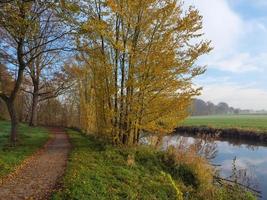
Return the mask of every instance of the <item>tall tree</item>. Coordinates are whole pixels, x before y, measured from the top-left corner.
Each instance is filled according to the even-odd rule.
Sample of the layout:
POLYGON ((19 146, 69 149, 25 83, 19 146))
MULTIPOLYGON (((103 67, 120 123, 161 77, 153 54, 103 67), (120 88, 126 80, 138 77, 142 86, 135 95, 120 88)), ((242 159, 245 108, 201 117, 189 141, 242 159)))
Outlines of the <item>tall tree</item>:
POLYGON ((187 116, 187 109, 193 96, 199 94, 200 89, 192 87, 192 79, 206 71, 203 67, 195 65, 195 61, 202 55, 210 52, 209 42, 201 40, 202 19, 197 10, 191 7, 183 12, 182 5, 175 0, 140 0, 136 1, 126 0, 121 1, 113 0, 82 1, 81 13, 76 19, 81 25, 81 36, 76 40, 80 53, 77 57, 77 64, 73 68, 78 78, 80 87, 81 115, 82 127, 88 131, 99 133, 111 138, 117 144, 131 145, 137 143, 142 131, 161 134, 171 131, 177 124, 181 120, 187 116))
POLYGON ((0 46, 0 62, 4 62, 8 68, 8 71, 12 74, 14 83, 12 88, 8 93, 2 92, 0 93, 0 97, 6 102, 9 112, 11 120, 11 132, 10 137, 12 144, 15 144, 17 137, 17 131, 18 121, 15 109, 15 102, 17 95, 21 88, 21 85, 25 76, 25 69, 36 59, 41 55, 47 52, 49 52, 58 48, 55 42, 61 35, 50 33, 52 34, 39 35, 36 33, 43 33, 46 29, 46 25, 49 18, 47 14, 49 10, 54 9, 56 5, 53 3, 42 1, 31 1, 18 0, 14 1, 10 1, 0 5, 0 33, 1 37, 0 46), (50 48, 42 48, 45 46, 50 48), (36 38, 37 34, 39 38, 36 38))
MULTIPOLYGON (((70 49, 71 43, 68 37, 70 30, 66 25, 65 27, 57 9, 47 9, 40 20, 37 25, 38 26, 37 30, 30 40, 28 41, 28 45, 32 47, 36 47, 35 51, 44 53, 40 54, 27 66, 26 71, 31 81, 31 84, 26 84, 27 89, 22 89, 32 95, 31 116, 29 124, 32 126, 37 126, 37 107, 39 102, 46 100, 50 98, 54 98, 63 93, 64 90, 68 87, 67 80, 65 75, 62 71, 65 58, 66 60, 67 53, 66 51, 70 49), (44 45, 38 46, 39 43, 43 43, 44 45), (53 36, 53 42, 51 39, 53 36)), ((36 52, 29 53, 29 57, 33 56, 36 52)))
POLYGON ((54 71, 55 67, 54 64, 52 67, 48 65, 41 65, 42 67, 38 65, 27 70, 26 77, 31 77, 22 85, 22 89, 25 93, 30 94, 31 98, 30 107, 30 111, 29 126, 36 126, 38 117, 38 105, 42 102, 46 101, 53 98, 56 98, 63 94, 69 89, 71 85, 68 78, 63 69, 59 68, 54 71), (61 72, 56 70, 61 70, 61 72))

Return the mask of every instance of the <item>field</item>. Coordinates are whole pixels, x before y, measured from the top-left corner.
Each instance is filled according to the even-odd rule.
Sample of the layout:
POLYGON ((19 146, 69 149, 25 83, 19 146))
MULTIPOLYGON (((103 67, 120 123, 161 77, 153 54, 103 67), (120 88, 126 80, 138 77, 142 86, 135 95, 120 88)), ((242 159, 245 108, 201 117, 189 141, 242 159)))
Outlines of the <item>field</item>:
POLYGON ((10 122, 0 121, 0 178, 6 175, 14 170, 26 157, 31 155, 32 154, 44 144, 47 140, 49 136, 48 132, 43 128, 31 128, 24 124, 20 124, 19 128, 18 141, 16 147, 11 147, 10 148, 8 140, 9 138, 10 122))
POLYGON ((267 115, 220 115, 222 116, 216 115, 218 116, 205 116, 191 117, 185 120, 185 122, 181 125, 190 126, 207 126, 217 128, 235 128, 247 130, 263 131, 267 131, 267 115))

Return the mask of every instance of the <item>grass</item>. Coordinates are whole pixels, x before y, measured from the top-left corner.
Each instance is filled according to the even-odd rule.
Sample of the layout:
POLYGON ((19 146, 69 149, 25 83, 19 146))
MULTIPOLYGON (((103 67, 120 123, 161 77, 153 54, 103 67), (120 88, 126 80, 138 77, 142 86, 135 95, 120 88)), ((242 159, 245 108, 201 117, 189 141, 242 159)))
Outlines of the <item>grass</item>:
MULTIPOLYGON (((115 147, 103 141, 92 136, 83 135, 75 131, 69 130, 68 134, 73 147, 69 160, 65 175, 62 180, 62 188, 54 193, 52 197, 53 200, 87 200, 89 199, 100 200, 180 200, 184 199, 191 200, 214 200, 218 199, 223 200, 228 200, 231 192, 220 189, 209 189, 211 182, 205 180, 204 182, 196 181, 198 174, 205 174, 207 170, 202 167, 199 172, 195 171, 196 167, 199 163, 194 163, 190 166, 186 164, 180 165, 173 164, 172 159, 170 159, 165 152, 157 151, 153 148, 144 146, 133 148, 123 148, 115 147)), ((245 194, 244 200, 251 199, 245 194)), ((230 198, 234 200, 241 199, 239 198, 230 198)), ((239 191, 238 194, 244 194, 239 191)))
POLYGON ((141 150, 131 149, 119 149, 93 138, 92 136, 84 136, 73 131, 69 131, 69 135, 74 148, 71 154, 66 174, 63 180, 63 190, 55 194, 53 199, 76 199, 83 200, 92 199, 96 200, 113 199, 141 199, 145 200, 160 199, 177 199, 176 189, 168 179, 166 179, 165 175, 162 171, 162 167, 156 154, 146 148, 141 150), (127 163, 128 155, 135 153, 135 163, 131 167, 127 163))
POLYGON ((43 128, 33 128, 28 126, 24 124, 19 124, 18 135, 18 142, 16 147, 10 147, 8 141, 9 139, 10 123, 6 121, 0 121, 0 178, 14 171, 17 166, 19 166, 23 160, 37 151, 37 149, 44 145, 44 143, 48 140, 49 136, 48 131, 43 128))
POLYGON ((236 128, 245 130, 266 131, 267 133, 267 115, 223 115, 219 116, 214 115, 216 116, 205 116, 191 117, 186 120, 185 121, 182 125, 189 126, 207 126, 217 128, 236 128))

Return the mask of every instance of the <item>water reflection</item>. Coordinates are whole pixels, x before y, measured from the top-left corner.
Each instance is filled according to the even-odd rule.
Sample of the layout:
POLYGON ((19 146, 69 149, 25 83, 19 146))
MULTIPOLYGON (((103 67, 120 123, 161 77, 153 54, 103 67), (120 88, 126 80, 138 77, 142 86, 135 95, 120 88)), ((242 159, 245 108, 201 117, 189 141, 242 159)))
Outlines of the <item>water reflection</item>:
POLYGON ((219 172, 222 177, 230 179, 233 171, 233 160, 236 158, 235 164, 237 169, 238 181, 245 185, 258 190, 262 191, 262 199, 267 199, 267 147, 259 146, 256 144, 249 143, 244 144, 239 141, 220 141, 216 138, 208 138, 210 137, 202 138, 195 138, 188 136, 174 135, 169 136, 162 137, 162 148, 166 149, 170 145, 174 146, 177 148, 188 148, 194 146, 199 154, 204 157, 211 161, 215 166, 218 166, 219 172))
POLYGON ((175 136, 167 136, 163 138, 163 142, 162 144, 164 149, 165 149, 169 146, 173 146, 178 149, 181 149, 194 148, 195 152, 196 152, 201 156, 209 160, 211 160, 215 158, 217 154, 217 143, 216 143, 214 138, 209 137, 201 138, 184 137, 182 136, 177 135, 175 136))

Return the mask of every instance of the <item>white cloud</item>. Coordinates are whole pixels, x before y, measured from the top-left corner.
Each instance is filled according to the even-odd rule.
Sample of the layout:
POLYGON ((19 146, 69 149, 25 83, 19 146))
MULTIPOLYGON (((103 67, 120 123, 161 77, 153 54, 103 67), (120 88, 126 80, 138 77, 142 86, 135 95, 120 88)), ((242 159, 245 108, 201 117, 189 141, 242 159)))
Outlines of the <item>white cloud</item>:
POLYGON ((209 67, 219 69, 223 71, 228 71, 237 73, 241 73, 253 71, 262 71, 267 70, 267 53, 262 53, 258 55, 254 56, 249 53, 241 53, 222 58, 217 58, 219 59, 212 60, 212 58, 208 61, 207 62, 209 67))
POLYGON ((207 101, 211 101, 215 103, 223 102, 227 102, 230 105, 237 108, 246 109, 256 109, 258 110, 263 109, 267 109, 267 91, 249 86, 242 86, 237 84, 233 84, 219 83, 215 84, 209 84, 205 85, 202 94, 200 98, 207 101))
POLYGON ((206 34, 206 38, 212 40, 212 44, 214 47, 216 52, 225 51, 231 49, 239 40, 243 33, 243 22, 239 15, 234 12, 230 7, 226 0, 191 0, 186 3, 196 6, 197 9, 199 9, 201 15, 203 15, 203 23, 204 33, 206 34))
POLYGON ((260 71, 263 69, 267 69, 267 53, 262 52, 258 56, 255 52, 251 53, 247 46, 251 45, 253 47, 257 45, 267 46, 267 40, 263 39, 259 45, 258 37, 265 38, 267 33, 266 20, 262 18, 256 19, 245 20, 235 11, 230 7, 229 0, 190 0, 187 4, 195 5, 203 16, 203 22, 205 37, 211 40, 214 48, 211 54, 202 59, 201 62, 209 67, 218 69, 224 71, 229 71, 235 73, 255 71, 260 71), (255 43, 253 43, 252 39, 254 37, 255 43), (243 49, 245 45, 247 48, 243 49))
POLYGON ((263 80, 263 74, 267 74, 267 16, 252 16, 249 10, 243 10, 239 13, 234 9, 233 5, 237 6, 245 3, 254 5, 260 9, 267 4, 267 0, 259 0, 251 2, 250 0, 188 0, 185 5, 194 5, 200 10, 200 14, 203 15, 203 22, 205 37, 212 40, 212 44, 215 48, 210 55, 205 56, 200 60, 200 64, 207 65, 211 72, 206 77, 201 79, 201 85, 204 89, 201 98, 207 101, 211 101, 217 103, 223 101, 234 107, 245 109, 267 109, 267 91, 259 87, 265 87, 267 82, 263 80), (228 77, 223 80, 220 78, 226 73, 228 77), (243 12, 248 12, 249 15, 243 16, 243 12), (241 80, 247 77, 247 80, 241 80), (246 81, 247 85, 243 85, 246 81), (214 78, 214 81, 209 80, 214 78))

